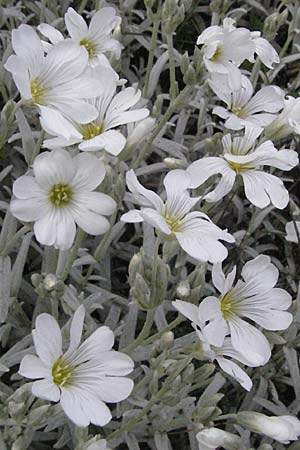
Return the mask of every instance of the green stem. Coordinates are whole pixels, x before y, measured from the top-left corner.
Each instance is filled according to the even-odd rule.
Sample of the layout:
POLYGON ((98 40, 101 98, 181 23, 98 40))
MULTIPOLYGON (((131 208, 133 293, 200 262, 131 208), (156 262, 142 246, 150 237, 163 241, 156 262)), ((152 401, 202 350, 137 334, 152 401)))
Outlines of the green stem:
POLYGON ((78 10, 78 11, 79 14, 83 14, 82 13, 85 8, 87 4, 88 0, 82 0, 78 10))
POLYGON ((77 235, 73 246, 71 252, 67 261, 64 269, 59 278, 63 281, 65 281, 68 276, 74 262, 77 256, 78 250, 85 236, 85 232, 81 229, 79 228, 77 232, 77 235))
POLYGON ((296 1, 294 7, 293 16, 289 26, 287 38, 279 54, 280 58, 283 58, 288 48, 294 37, 295 27, 296 29, 296 23, 298 16, 297 11, 298 13, 299 5, 299 1, 296 1))
POLYGON ((157 237, 156 240, 153 252, 153 261, 151 279, 151 291, 149 304, 151 308, 154 308, 156 304, 155 300, 156 294, 156 284, 157 274, 158 264, 159 252, 159 248, 161 241, 159 237, 157 237))
POLYGON ((187 356, 189 357, 185 358, 174 373, 166 379, 162 387, 155 396, 150 399, 147 404, 137 415, 132 418, 119 429, 113 432, 105 438, 108 440, 110 440, 117 437, 126 431, 129 431, 134 428, 136 424, 140 422, 143 417, 149 412, 154 404, 164 396, 164 395, 170 388, 177 377, 191 361, 194 358, 191 356, 187 356))
POLYGON ((170 84, 170 99, 172 100, 176 97, 177 93, 177 86, 175 74, 175 66, 174 55, 173 40, 173 36, 171 32, 168 33, 167 34, 166 32, 169 57, 169 64, 170 84))
POLYGON ((143 92, 143 97, 147 98, 148 96, 148 91, 150 78, 151 70, 153 66, 154 56, 155 50, 157 46, 157 39, 158 33, 161 17, 161 12, 162 8, 161 6, 161 2, 160 0, 158 7, 157 12, 154 17, 153 22, 153 24, 151 42, 148 58, 147 66, 143 92))
POLYGON ((174 100, 170 102, 170 104, 165 113, 158 124, 154 129, 150 135, 148 141, 144 145, 136 159, 132 161, 131 168, 136 169, 140 164, 147 155, 148 157, 149 150, 151 149, 152 143, 157 136, 170 118, 176 109, 181 103, 189 92, 191 91, 192 87, 190 86, 186 86, 181 92, 174 100))
POLYGON ((44 130, 42 129, 38 138, 35 145, 33 154, 28 162, 28 166, 32 165, 35 158, 39 153, 40 151, 41 146, 46 134, 44 130))
MULTIPOLYGON (((117 214, 117 211, 115 211, 110 220, 110 227, 104 235, 100 243, 96 249, 95 252, 93 256, 96 261, 99 262, 105 254, 107 250, 110 243, 111 234, 113 226, 115 222, 117 214)), ((85 281, 87 281, 92 273, 94 269, 94 265, 92 263, 89 267, 89 268, 85 277, 85 281)))
POLYGON ((156 310, 152 309, 147 311, 146 318, 142 329, 140 333, 134 341, 122 350, 122 352, 126 353, 130 353, 136 348, 143 343, 146 338, 148 337, 152 327, 154 318, 155 311, 156 310))
POLYGON ((252 84, 254 89, 255 89, 256 84, 257 84, 259 72, 261 67, 261 62, 259 58, 257 58, 254 65, 252 69, 250 80, 252 84))

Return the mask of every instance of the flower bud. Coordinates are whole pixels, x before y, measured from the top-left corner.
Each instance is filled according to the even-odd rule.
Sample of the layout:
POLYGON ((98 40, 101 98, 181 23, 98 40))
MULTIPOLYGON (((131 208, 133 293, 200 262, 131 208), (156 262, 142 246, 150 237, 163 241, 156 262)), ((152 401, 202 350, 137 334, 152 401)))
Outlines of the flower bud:
POLYGON ((137 124, 134 129, 129 135, 127 139, 127 146, 135 146, 139 144, 142 141, 148 138, 149 133, 151 132, 154 127, 156 120, 152 117, 148 117, 137 124))
POLYGON ((170 170, 171 169, 186 168, 186 164, 187 165, 183 160, 176 158, 168 157, 163 159, 164 162, 170 170))
POLYGON ((185 84, 188 85, 195 85, 197 81, 196 71, 195 70, 192 64, 190 64, 188 68, 188 69, 184 75, 183 79, 185 84))
POLYGON ((199 447, 199 450, 214 450, 218 448, 218 447, 222 447, 226 450, 242 450, 242 443, 241 438, 233 434, 217 428, 205 428, 196 435, 199 447))
POLYGON ((241 412, 236 415, 238 424, 239 424, 253 432, 263 434, 284 444, 288 444, 290 441, 297 440, 300 435, 300 421, 295 417, 287 415, 277 417, 273 416, 269 417, 261 413, 244 411, 246 412, 241 412))
POLYGON ((170 350, 173 346, 174 342, 174 333, 171 331, 170 331, 163 333, 163 334, 160 339, 160 347, 162 351, 166 350, 170 350))
POLYGON ((36 273, 35 273, 31 275, 31 282, 32 284, 35 288, 39 286, 42 281, 42 276, 40 274, 36 273))
POLYGON ((176 291, 177 295, 181 298, 184 298, 189 296, 191 291, 189 282, 186 278, 186 280, 181 280, 176 289, 176 291))
POLYGON ((47 274, 44 279, 43 283, 43 287, 44 287, 46 291, 51 291, 55 289, 58 281, 57 277, 53 274, 47 274))

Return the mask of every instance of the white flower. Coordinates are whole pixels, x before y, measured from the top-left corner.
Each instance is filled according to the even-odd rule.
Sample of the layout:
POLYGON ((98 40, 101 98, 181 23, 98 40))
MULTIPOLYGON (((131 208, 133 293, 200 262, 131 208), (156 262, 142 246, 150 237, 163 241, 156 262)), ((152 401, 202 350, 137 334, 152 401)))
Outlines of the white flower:
POLYGON ((257 433, 261 433, 267 436, 284 444, 288 444, 291 441, 296 441, 300 435, 300 421, 295 417, 288 415, 278 416, 280 417, 273 416, 269 417, 261 413, 255 412, 251 412, 245 411, 237 414, 237 419, 238 423, 252 431, 257 433))
POLYGON ((11 203, 11 213, 20 220, 28 222, 34 222, 34 230, 37 240, 42 244, 55 246, 55 248, 64 249, 70 248, 74 240, 77 225, 92 236, 105 233, 109 227, 109 222, 104 216, 112 214, 116 207, 115 201, 108 195, 98 192, 93 192, 105 177, 105 169, 103 164, 95 155, 85 154, 79 154, 73 158, 64 150, 55 150, 51 152, 45 152, 36 157, 33 164, 33 175, 23 175, 15 181, 13 187, 14 198, 11 203))
MULTIPOLYGON (((108 6, 101 9, 94 14, 88 27, 85 21, 73 8, 69 8, 65 15, 65 23, 70 36, 71 41, 78 46, 82 47, 86 50, 90 63, 94 64, 98 64, 98 58, 107 53, 113 53, 118 60, 121 55, 121 51, 122 47, 119 41, 112 37, 112 33, 115 28, 121 24, 121 17, 117 16, 115 9, 108 6)), ((43 22, 38 28, 41 33, 54 45, 64 40, 63 35, 53 27, 43 22)))
POLYGON ((98 97, 90 102, 97 111, 97 117, 92 121, 83 125, 57 114, 53 116, 52 111, 48 110, 44 113, 41 119, 41 124, 48 133, 57 137, 43 141, 46 148, 58 148, 78 144, 79 149, 85 151, 95 151, 103 149, 114 155, 118 155, 122 150, 127 142, 122 132, 115 128, 128 123, 135 122, 143 119, 148 116, 149 110, 145 108, 135 109, 131 109, 139 100, 141 96, 140 90, 136 90, 132 87, 128 87, 117 93, 117 80, 112 70, 102 66, 97 66, 93 71, 99 81, 102 91, 98 97))
POLYGON ((56 45, 45 57, 41 41, 35 31, 29 25, 22 25, 17 29, 12 31, 12 45, 16 55, 10 55, 4 67, 12 73, 15 82, 22 98, 31 102, 40 109, 41 113, 49 108, 53 109, 52 114, 57 110, 71 117, 76 121, 83 124, 94 120, 97 115, 97 111, 94 106, 84 101, 84 99, 96 97, 100 89, 98 80, 85 74, 88 58, 84 50, 66 41, 56 45))
POLYGON ((245 28, 235 28, 235 20, 229 18, 225 18, 222 26, 211 26, 204 30, 198 38, 197 45, 203 44, 203 57, 206 67, 209 72, 216 73, 227 74, 230 79, 232 84, 235 85, 240 82, 241 74, 238 68, 246 59, 254 63, 254 54, 257 53, 261 60, 267 67, 272 68, 273 63, 279 63, 279 58, 276 51, 266 39, 260 37, 260 32, 251 32, 245 28))
POLYGON ((290 150, 277 150, 271 141, 267 141, 255 148, 255 142, 260 130, 256 128, 250 128, 246 127, 244 136, 240 137, 233 137, 229 134, 225 135, 222 140, 224 151, 223 155, 216 157, 205 157, 194 162, 186 169, 191 175, 192 182, 190 187, 193 188, 197 187, 206 181, 211 176, 217 174, 221 174, 221 179, 215 189, 203 197, 209 202, 216 202, 222 198, 231 191, 237 176, 241 177, 243 181, 246 197, 251 203, 260 208, 264 208, 271 203, 277 208, 282 209, 286 207, 289 201, 289 194, 281 179, 269 173, 263 172, 263 166, 270 166, 286 171, 290 170, 298 164, 298 157, 297 152, 290 150))
POLYGON ((287 223, 285 228, 286 234, 286 240, 291 242, 298 243, 299 241, 298 235, 300 236, 300 221, 294 221, 296 222, 291 221, 287 223))
POLYGON ((204 30, 198 38, 197 45, 204 44, 203 50, 204 52, 203 59, 207 69, 209 72, 226 74, 230 77, 233 84, 238 83, 241 76, 240 72, 238 68, 244 60, 253 58, 255 46, 251 39, 251 32, 245 28, 240 28, 236 29, 234 26, 235 21, 229 18, 225 18, 222 26, 211 26, 204 30))
POLYGON ((122 221, 133 223, 145 221, 155 227, 158 231, 171 238, 176 238, 183 250, 196 259, 202 261, 206 261, 217 262, 222 261, 227 257, 228 251, 219 241, 219 239, 229 242, 234 242, 234 238, 225 230, 221 230, 217 225, 213 224, 207 215, 199 211, 189 212, 200 198, 191 198, 188 191, 191 180, 190 176, 185 170, 174 170, 169 172, 164 179, 164 184, 166 191, 166 199, 165 203, 155 192, 146 189, 139 183, 133 170, 126 173, 127 186, 134 195, 134 201, 142 205, 140 210, 132 210, 121 217, 122 221))
POLYGON ((219 74, 212 74, 211 80, 209 80, 209 85, 217 96, 227 105, 227 109, 223 107, 217 106, 213 109, 213 113, 226 120, 224 124, 226 128, 237 130, 244 128, 247 125, 263 128, 272 122, 275 118, 278 111, 284 107, 284 93, 278 86, 267 86, 262 88, 253 96, 254 91, 251 83, 247 77, 242 74, 239 86, 233 86, 227 76, 219 74))
POLYGON ((222 447, 226 450, 240 450, 242 446, 241 438, 233 434, 217 428, 211 427, 213 428, 205 428, 196 435, 196 437, 199 446, 199 450, 215 450, 220 447, 222 447))
POLYGON ((291 306, 292 300, 288 292, 280 288, 274 288, 278 279, 279 271, 270 261, 270 256, 260 255, 245 264, 241 273, 243 280, 239 280, 234 286, 236 267, 225 277, 220 264, 214 264, 212 274, 213 284, 221 294, 219 298, 212 296, 206 297, 199 305, 199 316, 203 322, 202 331, 210 344, 219 347, 223 344, 225 337, 230 333, 232 344, 235 350, 246 355, 248 360, 257 365, 265 365, 271 355, 270 345, 260 330, 243 319, 247 318, 267 330, 285 330, 291 325, 293 315, 285 311, 291 306))
POLYGON ((171 303, 177 310, 191 321, 193 326, 195 329, 201 344, 201 350, 206 358, 213 362, 215 359, 223 371, 235 379, 242 387, 248 391, 250 391, 252 387, 252 381, 244 370, 235 362, 228 358, 232 358, 250 367, 256 367, 256 364, 254 364, 244 356, 245 352, 242 353, 233 348, 230 338, 225 338, 222 346, 218 347, 211 345, 204 334, 201 330, 204 326, 204 322, 199 313, 199 308, 195 305, 181 300, 177 300, 171 303))
POLYGON ((300 135, 300 97, 296 98, 289 96, 284 100, 284 108, 280 114, 265 128, 265 134, 268 138, 273 139, 280 139, 284 138, 293 133, 300 135))
MULTIPOLYGON (((107 446, 107 442, 105 439, 101 439, 94 442, 93 442, 87 446, 86 450, 112 450, 107 446)), ((80 450, 79 448, 78 450, 80 450)))
POLYGON ((37 356, 26 355, 21 362, 19 373, 24 377, 36 380, 32 385, 32 392, 36 397, 55 402, 59 402, 66 415, 78 426, 87 426, 91 423, 100 426, 106 425, 111 419, 111 412, 105 403, 117 403, 127 398, 131 393, 133 386, 133 381, 125 376, 133 370, 134 364, 130 357, 122 353, 112 350, 114 342, 114 333, 106 326, 100 327, 80 345, 83 327, 85 311, 83 306, 80 306, 75 313, 71 323, 69 348, 65 351, 63 350, 62 337, 61 331, 57 322, 51 315, 43 313, 38 316, 32 333, 37 356))
MULTIPOLYGON (((115 28, 120 25, 121 19, 116 13, 115 9, 111 7, 103 7, 94 14, 88 27, 85 21, 73 8, 69 7, 65 17, 65 23, 72 42, 86 50, 90 63, 94 64, 98 64, 98 58, 107 53, 113 53, 116 58, 120 58, 122 46, 119 41, 112 37, 112 33, 115 28)), ((64 40, 63 35, 53 27, 47 24, 41 24, 38 28, 41 33, 50 40, 50 42, 54 45, 64 40)))

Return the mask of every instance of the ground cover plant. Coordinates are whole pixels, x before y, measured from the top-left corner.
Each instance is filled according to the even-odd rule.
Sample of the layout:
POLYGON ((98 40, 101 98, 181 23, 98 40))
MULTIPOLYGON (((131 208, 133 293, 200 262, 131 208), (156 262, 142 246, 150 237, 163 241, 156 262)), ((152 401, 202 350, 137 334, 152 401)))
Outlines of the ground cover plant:
POLYGON ((0 92, 1 96, 0 147, 0 349, 0 450, 251 450, 300 450, 300 373, 299 369, 300 323, 299 267, 300 247, 300 179, 298 155, 300 128, 300 9, 299 0, 214 0, 26 1, 1 0, 0 5, 0 92))

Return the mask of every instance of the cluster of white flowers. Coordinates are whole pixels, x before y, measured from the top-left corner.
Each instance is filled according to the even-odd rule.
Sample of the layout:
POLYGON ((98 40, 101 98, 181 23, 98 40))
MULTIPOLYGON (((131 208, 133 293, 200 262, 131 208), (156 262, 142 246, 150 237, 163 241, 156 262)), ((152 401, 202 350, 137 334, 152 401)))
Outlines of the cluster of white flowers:
MULTIPOLYGON (((181 300, 172 301, 173 307, 190 320, 195 331, 197 353, 205 359, 217 362, 221 369, 235 379, 248 391, 252 388, 252 380, 239 364, 251 367, 263 366, 270 360, 271 344, 261 329, 273 331, 288 329, 293 319, 290 309, 293 300, 288 292, 275 286, 280 274, 268 255, 260 254, 244 264, 240 278, 235 284, 236 266, 225 276, 221 265, 228 255, 228 245, 235 246, 235 238, 230 232, 217 226, 199 206, 200 201, 217 202, 227 195, 241 179, 248 202, 261 209, 271 204, 279 210, 288 206, 289 193, 281 179, 272 173, 274 168, 290 172, 298 163, 297 151, 289 149, 276 149, 273 142, 292 133, 300 134, 299 99, 285 98, 285 93, 277 86, 264 86, 256 93, 249 77, 239 69, 245 60, 253 64, 258 57, 268 69, 279 62, 279 56, 271 44, 258 33, 236 27, 234 19, 226 18, 221 26, 210 26, 199 37, 197 43, 203 46, 203 58, 211 90, 226 107, 216 105, 213 110, 230 132, 222 137, 223 153, 217 156, 207 156, 193 162, 184 169, 171 170, 163 180, 165 190, 161 196, 140 184, 134 171, 126 166, 126 181, 129 192, 125 195, 126 205, 138 204, 140 209, 131 209, 119 218, 126 223, 146 222, 155 228, 158 242, 174 241, 192 262, 211 262, 212 282, 220 295, 206 297, 197 305, 181 300), (200 197, 192 193, 215 175, 222 175, 216 185, 200 197)), ((122 46, 113 33, 121 21, 114 8, 105 6, 93 15, 89 24, 70 7, 64 17, 69 37, 46 23, 37 27, 42 37, 29 25, 22 25, 12 32, 12 46, 15 53, 8 58, 5 67, 11 73, 21 96, 21 104, 35 109, 46 136, 42 146, 47 149, 36 156, 28 171, 14 182, 10 211, 19 221, 33 223, 34 235, 39 243, 64 251, 70 249, 74 243, 78 227, 90 236, 104 235, 110 228, 108 217, 117 212, 117 202, 109 195, 100 191, 109 164, 115 161, 128 143, 145 139, 154 124, 140 90, 127 84, 112 67, 112 61, 121 58, 122 46)), ((65 349, 59 324, 51 315, 43 313, 37 316, 32 334, 37 356, 25 355, 18 370, 22 376, 34 380, 31 393, 42 399, 60 403, 65 413, 76 425, 85 427, 92 423, 99 426, 105 426, 113 417, 106 403, 117 403, 127 398, 133 390, 133 381, 126 377, 135 368, 132 359, 124 353, 113 351, 114 333, 106 326, 100 327, 81 344, 85 311, 82 305, 75 312, 71 321, 69 347, 65 349)), ((300 432, 298 419, 289 417, 261 419, 258 415, 256 427, 249 425, 250 419, 240 416, 240 423, 254 432, 261 432, 285 443, 298 438, 300 432)), ((215 427, 198 432, 200 450, 223 448, 239 448, 240 438, 215 427)), ((300 221, 286 224, 287 241, 297 242, 300 234, 300 221)))

